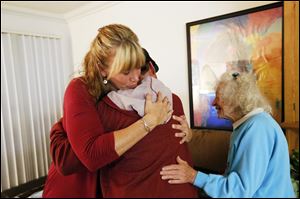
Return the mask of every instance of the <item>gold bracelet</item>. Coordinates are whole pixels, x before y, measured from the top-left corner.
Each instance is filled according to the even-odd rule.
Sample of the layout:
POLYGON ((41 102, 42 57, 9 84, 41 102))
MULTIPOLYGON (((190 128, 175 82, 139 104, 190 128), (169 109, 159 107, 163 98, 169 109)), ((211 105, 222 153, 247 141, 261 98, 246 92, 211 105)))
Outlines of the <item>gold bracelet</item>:
POLYGON ((147 132, 150 132, 150 128, 148 124, 146 122, 144 118, 141 118, 142 121, 145 129, 147 132))

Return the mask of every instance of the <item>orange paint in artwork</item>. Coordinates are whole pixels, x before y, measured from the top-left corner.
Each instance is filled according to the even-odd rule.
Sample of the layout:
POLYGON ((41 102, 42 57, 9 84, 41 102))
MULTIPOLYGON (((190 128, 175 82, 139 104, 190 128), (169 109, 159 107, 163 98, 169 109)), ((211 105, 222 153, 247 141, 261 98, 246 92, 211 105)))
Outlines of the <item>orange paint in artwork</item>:
POLYGON ((278 107, 278 102, 282 101, 281 95, 282 95, 282 53, 281 33, 271 33, 265 38, 258 42, 254 50, 255 54, 252 59, 253 67, 254 71, 258 77, 258 85, 263 93, 267 98, 272 105, 273 113, 274 118, 279 122, 281 122, 281 111, 282 107, 278 107))

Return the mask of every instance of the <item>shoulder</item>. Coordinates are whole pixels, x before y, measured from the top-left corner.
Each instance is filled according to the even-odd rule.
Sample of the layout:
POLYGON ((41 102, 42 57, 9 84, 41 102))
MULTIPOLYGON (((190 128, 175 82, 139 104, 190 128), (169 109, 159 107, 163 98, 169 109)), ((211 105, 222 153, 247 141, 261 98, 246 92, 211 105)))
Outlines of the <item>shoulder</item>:
POLYGON ((178 95, 177 95, 173 93, 172 92, 172 97, 173 105, 174 107, 178 107, 178 106, 182 107, 182 102, 178 95))
POLYGON ((76 89, 83 90, 87 90, 86 84, 84 82, 82 78, 78 77, 79 78, 75 78, 70 81, 68 85, 66 90, 71 90, 76 89))
POLYGON ((264 112, 257 114, 251 117, 246 123, 251 126, 254 126, 261 129, 268 129, 281 130, 280 126, 279 125, 273 118, 271 115, 265 112, 264 112))
POLYGON ((173 107, 174 113, 172 114, 177 115, 184 115, 184 112, 182 102, 180 98, 176 94, 172 93, 173 107))
POLYGON ((280 127, 277 123, 272 117, 272 116, 265 112, 264 112, 257 114, 248 119, 242 126, 241 124, 240 132, 242 133, 241 137, 246 138, 253 140, 257 143, 265 142, 269 142, 273 141, 279 137, 281 138, 283 136, 283 132, 280 127))
POLYGON ((182 103, 180 98, 179 97, 179 96, 174 93, 172 93, 172 98, 175 104, 176 101, 178 103, 182 103))
POLYGON ((84 82, 82 78, 75 78, 71 80, 67 87, 65 92, 64 99, 66 101, 74 101, 83 100, 94 101, 93 97, 89 94, 87 86, 84 82))

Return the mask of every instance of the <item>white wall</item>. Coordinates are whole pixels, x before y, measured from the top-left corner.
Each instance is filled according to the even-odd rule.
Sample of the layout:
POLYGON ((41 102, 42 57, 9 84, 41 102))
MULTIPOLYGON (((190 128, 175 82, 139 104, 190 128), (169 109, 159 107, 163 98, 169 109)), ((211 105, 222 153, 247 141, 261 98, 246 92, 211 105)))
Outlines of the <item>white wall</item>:
POLYGON ((184 2, 164 2, 160 1, 154 2, 149 1, 145 2, 136 2, 125 1, 105 9, 69 22, 70 29, 72 40, 73 55, 75 66, 79 66, 82 61, 83 57, 87 51, 92 40, 96 36, 98 28, 111 23, 120 23, 129 26, 138 36, 142 46, 146 48, 159 66, 158 78, 171 88, 173 92, 180 96, 182 100, 184 108, 187 118, 189 118, 189 104, 188 81, 187 51, 186 36, 186 23, 242 10, 267 4, 274 3, 274 1, 224 1, 212 2, 214 1, 184 2))
POLYGON ((27 14, 22 12, 18 12, 2 9, 1 10, 1 32, 3 31, 14 32, 23 34, 38 35, 55 36, 61 38, 62 46, 61 50, 63 54, 63 64, 61 67, 61 72, 63 73, 64 81, 64 85, 67 85, 68 81, 72 78, 69 76, 73 74, 72 52, 70 36, 70 32, 67 23, 64 19, 60 19, 51 17, 47 17, 39 15, 31 14, 27 14))

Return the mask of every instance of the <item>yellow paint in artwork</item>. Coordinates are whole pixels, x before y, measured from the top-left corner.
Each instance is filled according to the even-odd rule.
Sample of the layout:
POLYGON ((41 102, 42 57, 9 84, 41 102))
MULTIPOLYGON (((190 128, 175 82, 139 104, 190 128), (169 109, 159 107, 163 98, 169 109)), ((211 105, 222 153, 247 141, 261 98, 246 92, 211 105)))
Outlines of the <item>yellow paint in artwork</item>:
MULTIPOLYGON (((196 57, 198 48, 197 47, 199 44, 197 42, 193 41, 190 43, 191 47, 191 55, 192 59, 196 57)), ((193 39, 197 34, 198 28, 199 30, 199 25, 194 25, 196 26, 191 26, 190 29, 190 37, 191 35, 190 39, 193 39)))
POLYGON ((281 100, 282 90, 282 56, 281 51, 282 53, 281 34, 279 33, 270 33, 267 37, 263 38, 257 42, 256 47, 253 52, 255 52, 252 56, 253 69, 256 74, 258 78, 258 85, 263 93, 267 98, 271 104, 273 111, 273 115, 275 119, 279 122, 281 122, 281 111, 282 107, 280 106, 282 99, 281 100))

